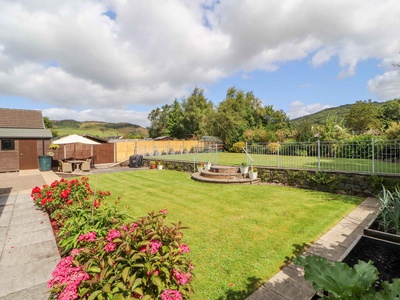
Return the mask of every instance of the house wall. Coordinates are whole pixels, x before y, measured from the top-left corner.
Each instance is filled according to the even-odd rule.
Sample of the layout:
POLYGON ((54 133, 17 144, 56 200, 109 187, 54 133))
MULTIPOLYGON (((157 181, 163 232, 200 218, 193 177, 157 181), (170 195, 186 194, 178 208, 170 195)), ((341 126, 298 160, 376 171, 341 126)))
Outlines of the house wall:
MULTIPOLYGON (((19 145, 20 139, 15 139, 15 150, 4 150, 2 151, 0 147, 0 172, 14 172, 20 170, 20 165, 19 158, 20 160, 19 151, 19 145)), ((46 155, 48 151, 48 147, 50 144, 50 140, 44 140, 44 145, 42 139, 36 139, 36 148, 31 150, 34 152, 31 156, 32 162, 35 166, 36 164, 39 168, 38 156, 43 154, 43 148, 46 155)))

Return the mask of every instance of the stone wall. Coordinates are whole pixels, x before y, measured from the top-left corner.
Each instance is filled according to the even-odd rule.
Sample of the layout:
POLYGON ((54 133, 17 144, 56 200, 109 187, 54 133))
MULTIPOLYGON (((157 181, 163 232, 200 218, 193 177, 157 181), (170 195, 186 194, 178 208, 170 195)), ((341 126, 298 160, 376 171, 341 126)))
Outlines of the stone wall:
MULTIPOLYGON (((332 171, 320 172, 312 170, 290 169, 273 168, 265 167, 257 167, 258 171, 258 176, 262 182, 267 183, 279 184, 287 186, 336 193, 341 194, 363 196, 377 196, 384 186, 388 189, 392 190, 396 185, 400 183, 400 175, 376 174, 373 175, 360 173, 338 172, 332 171)), ((188 172, 193 172, 194 168, 193 163, 188 162, 166 161, 162 161, 163 168, 173 170, 188 172)), ((149 166, 150 160, 144 159, 145 166, 149 166)))

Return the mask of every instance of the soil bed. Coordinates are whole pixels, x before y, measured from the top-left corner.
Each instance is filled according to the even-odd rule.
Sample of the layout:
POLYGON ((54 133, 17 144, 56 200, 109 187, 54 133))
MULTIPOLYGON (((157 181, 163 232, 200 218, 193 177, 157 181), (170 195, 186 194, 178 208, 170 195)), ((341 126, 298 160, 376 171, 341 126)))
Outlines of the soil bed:
POLYGON ((378 288, 383 280, 391 282, 393 278, 400 278, 400 245, 393 243, 382 241, 381 240, 363 236, 355 246, 343 260, 347 264, 352 267, 360 260, 367 262, 370 260, 373 261, 373 265, 379 270, 379 278, 375 283, 375 287, 378 288))

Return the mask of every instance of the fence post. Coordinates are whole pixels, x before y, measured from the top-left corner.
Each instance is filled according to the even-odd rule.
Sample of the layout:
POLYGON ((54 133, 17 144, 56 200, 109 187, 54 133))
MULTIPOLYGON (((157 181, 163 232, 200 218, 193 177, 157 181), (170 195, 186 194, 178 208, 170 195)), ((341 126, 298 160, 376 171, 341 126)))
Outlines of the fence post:
POLYGON ((215 142, 216 156, 216 164, 218 164, 218 146, 217 142, 215 142))
POLYGON ((278 141, 277 143, 277 167, 280 168, 280 157, 279 155, 280 153, 279 148, 280 150, 280 145, 278 141))
POLYGON ((372 174, 374 174, 374 138, 371 139, 372 147, 372 174))
POLYGON ((320 149, 320 141, 319 139, 317 144, 318 146, 318 171, 320 171, 320 154, 321 156, 320 149))
MULTIPOLYGON (((248 164, 248 159, 247 154, 245 151, 246 159, 246 164, 248 164)), ((245 146, 246 152, 248 148, 247 149, 248 145, 247 141, 246 140, 245 146)))

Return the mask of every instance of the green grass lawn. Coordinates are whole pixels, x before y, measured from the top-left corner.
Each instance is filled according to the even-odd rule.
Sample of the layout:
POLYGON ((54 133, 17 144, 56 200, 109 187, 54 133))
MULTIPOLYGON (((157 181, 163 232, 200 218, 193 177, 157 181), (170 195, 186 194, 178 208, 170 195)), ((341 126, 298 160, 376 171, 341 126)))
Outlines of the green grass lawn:
POLYGON ((109 202, 121 197, 120 207, 128 211, 131 216, 135 218, 144 215, 148 212, 168 208, 168 223, 180 221, 190 228, 184 231, 184 239, 191 248, 190 256, 195 266, 195 294, 191 299, 243 299, 254 291, 260 284, 273 276, 284 263, 286 257, 293 255, 294 246, 315 241, 361 202, 361 198, 312 191, 280 186, 264 185, 221 185, 201 183, 191 180, 188 173, 164 170, 146 170, 138 171, 89 175, 92 188, 97 184, 97 189, 111 191, 112 195, 109 202))
MULTIPOLYGON (((311 156, 296 156, 272 155, 250 154, 253 160, 255 166, 262 166, 288 168, 312 169, 317 170, 318 168, 318 158, 311 156)), ((153 160, 161 160, 168 159, 182 161, 192 161, 202 162, 209 161, 224 165, 240 165, 241 163, 246 161, 246 156, 244 153, 235 153, 222 152, 218 153, 210 153, 163 155, 150 158, 153 160)), ((320 163, 320 169, 323 170, 341 171, 364 172, 372 172, 372 160, 368 159, 332 158, 321 158, 320 163)), ((380 160, 374 159, 374 173, 392 173, 396 174, 400 173, 400 163, 380 160)), ((247 162, 250 166, 250 160, 247 160, 247 162)))

